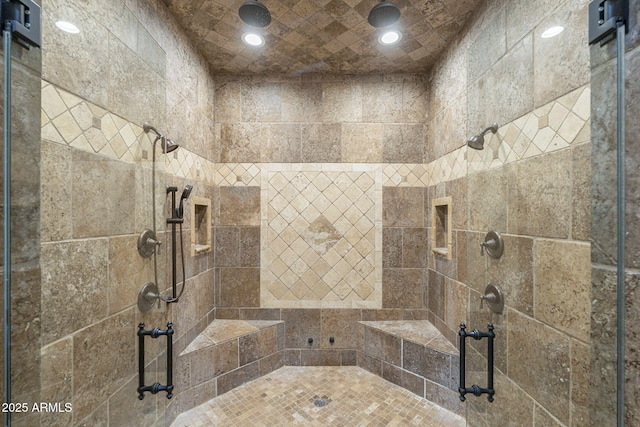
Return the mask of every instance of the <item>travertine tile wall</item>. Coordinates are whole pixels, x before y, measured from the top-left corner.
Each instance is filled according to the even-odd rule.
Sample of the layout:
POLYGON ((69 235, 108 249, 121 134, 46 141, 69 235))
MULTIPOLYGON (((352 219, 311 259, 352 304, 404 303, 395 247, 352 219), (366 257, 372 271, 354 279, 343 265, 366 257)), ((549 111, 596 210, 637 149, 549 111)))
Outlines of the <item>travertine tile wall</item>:
MULTIPOLYGON (((426 188, 426 201, 434 197, 452 196, 454 256, 451 261, 429 254, 427 295, 428 319, 453 342, 461 321, 471 328, 485 329, 490 321, 496 326, 496 389, 501 396, 493 403, 471 397, 466 404, 467 423, 472 426, 505 425, 594 425, 589 418, 590 273, 589 168, 590 113, 589 56, 586 40, 587 1, 546 1, 542 3, 513 0, 489 3, 429 75, 429 141, 441 142, 427 145, 427 159, 434 160, 463 146, 469 137, 495 122, 500 126, 497 135, 486 135, 484 151, 467 150, 467 176, 426 188), (503 233, 506 253, 498 260, 480 256, 480 243, 489 229, 503 233), (487 284, 495 284, 506 294, 503 314, 491 314, 486 306, 480 309, 480 298, 487 284), (539 36, 550 25, 565 25, 564 33, 550 40, 539 36)), ((468 382, 485 384, 486 346, 473 344, 468 359, 468 382)), ((424 207, 430 212, 430 201, 424 207)))
MULTIPOLYGON (((227 194, 237 193, 240 187, 260 189, 261 222, 243 224, 260 227, 261 273, 240 285, 235 274, 226 274, 222 265, 218 285, 221 307, 326 308, 382 308, 382 186, 416 186, 462 172, 464 152, 458 151, 449 158, 424 165, 426 108, 426 84, 423 75, 334 76, 303 75, 294 77, 272 76, 260 77, 216 76, 216 185, 227 194), (261 298, 255 300, 256 290, 261 298), (256 278, 262 286, 256 287, 256 278)), ((220 257, 228 258, 237 252, 234 245, 228 248, 222 224, 217 224, 216 231, 220 231, 217 246, 220 257)), ((231 218, 223 227, 238 226, 238 221, 231 218)), ((237 214, 245 209, 229 208, 237 214)))
MULTIPOLYGON (((213 83, 204 60, 196 53, 160 1, 55 1, 46 2, 43 17, 42 122, 41 251, 42 267, 42 393, 39 401, 73 403, 73 413, 42 415, 41 425, 164 425, 176 417, 176 408, 161 394, 140 401, 135 397, 137 384, 137 322, 145 322, 148 328, 165 328, 167 320, 175 322, 175 349, 179 353, 213 318, 215 284, 213 253, 190 257, 187 243, 186 260, 186 289, 179 303, 143 314, 136 308, 137 292, 146 281, 154 281, 153 260, 140 258, 136 244, 138 234, 145 228, 153 228, 152 203, 156 203, 159 238, 163 243, 159 255, 159 287, 165 290, 170 282, 170 236, 165 226, 165 217, 169 215, 165 186, 169 184, 182 188, 186 183, 194 185, 192 195, 213 198, 215 178, 213 163, 213 83), (152 199, 153 140, 141 130, 146 121, 180 144, 180 148, 167 156, 156 152, 156 200, 152 199), (72 21, 81 29, 77 36, 60 32, 53 23, 60 19, 72 21)), ((147 382, 165 383, 165 341, 155 340, 146 346, 147 382)), ((184 241, 189 242, 190 209, 186 209, 184 241)))
MULTIPOLYGON (((616 424, 616 280, 617 276, 616 190, 616 57, 615 43, 610 43, 603 48, 598 45, 591 47, 592 150, 591 165, 593 180, 591 194, 592 199, 591 212, 592 236, 593 243, 591 249, 592 297, 594 302, 591 308, 591 382, 599 385, 598 389, 591 390, 589 394, 592 418, 595 425, 612 426, 616 424)), ((640 55, 638 31, 638 14, 640 2, 631 0, 629 32, 626 38, 626 199, 626 257, 624 261, 626 269, 625 358, 625 425, 637 425, 640 421, 640 392, 638 346, 638 318, 640 307, 636 295, 640 278, 638 271, 640 264, 640 241, 637 208, 640 201, 639 158, 638 151, 640 144, 637 119, 638 111, 637 101, 640 87, 637 72, 640 55)))

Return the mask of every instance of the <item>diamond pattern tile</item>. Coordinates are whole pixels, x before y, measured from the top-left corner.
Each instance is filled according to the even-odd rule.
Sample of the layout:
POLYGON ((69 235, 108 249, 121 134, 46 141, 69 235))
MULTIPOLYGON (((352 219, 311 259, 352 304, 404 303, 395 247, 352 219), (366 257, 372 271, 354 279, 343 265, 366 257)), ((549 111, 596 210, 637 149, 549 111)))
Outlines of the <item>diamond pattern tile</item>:
POLYGON ((262 200, 269 235, 262 240, 262 251, 269 263, 262 266, 264 272, 261 276, 262 306, 273 307, 289 307, 288 302, 296 302, 298 306, 310 303, 323 307, 352 307, 354 303, 367 302, 373 307, 380 295, 380 284, 371 272, 376 270, 375 243, 376 230, 381 230, 381 220, 376 219, 374 206, 381 201, 381 181, 376 184, 375 173, 371 171, 352 171, 350 165, 335 165, 329 169, 346 169, 342 170, 322 170, 322 166, 305 165, 306 171, 270 171, 262 173, 262 188, 266 195, 262 200))
POLYGON ((265 47, 258 49, 246 46, 240 39, 246 28, 236 13, 244 0, 162 0, 209 63, 213 73, 253 74, 272 73, 364 73, 425 72, 434 64, 436 58, 461 30, 480 2, 473 0, 458 0, 454 2, 442 0, 395 0, 402 12, 398 25, 404 34, 399 44, 391 47, 380 45, 377 40, 381 32, 367 23, 368 13, 379 0, 268 0, 264 2, 272 16, 272 23, 261 31, 266 40, 265 47))
MULTIPOLYGON (((71 146, 78 149, 130 163, 139 163, 150 168, 152 157, 153 141, 138 124, 132 123, 53 85, 44 81, 41 89, 42 95, 41 127, 42 138, 54 142, 71 146)), ((157 158, 157 167, 177 176, 214 185, 214 163, 181 147, 170 155, 157 158)), ((259 185, 259 169, 254 165, 240 165, 231 170, 234 177, 241 176, 243 180, 243 185, 259 185)))
POLYGON ((471 149, 467 151, 469 173, 477 172, 520 160, 555 151, 590 139, 590 86, 586 85, 567 94, 562 97, 539 108, 530 113, 502 126, 495 135, 488 134, 485 139, 485 149, 481 151, 471 149))

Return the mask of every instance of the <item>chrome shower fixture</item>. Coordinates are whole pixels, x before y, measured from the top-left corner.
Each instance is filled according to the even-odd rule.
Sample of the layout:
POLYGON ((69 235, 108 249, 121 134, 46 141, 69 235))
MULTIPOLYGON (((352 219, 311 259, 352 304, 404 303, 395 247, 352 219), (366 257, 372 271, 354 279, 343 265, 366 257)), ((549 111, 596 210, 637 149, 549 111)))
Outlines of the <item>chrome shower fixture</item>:
POLYGON ((147 133, 152 132, 156 135, 156 139, 154 141, 154 153, 155 151, 155 144, 159 139, 161 142, 161 148, 165 154, 173 151, 179 147, 179 144, 172 140, 168 138, 157 130, 156 128, 147 123, 144 123, 143 128, 144 132, 147 133))
POLYGON ((253 27, 261 27, 259 28, 267 27, 271 22, 271 16, 267 7, 261 4, 256 0, 248 0, 241 5, 238 11, 240 19, 246 24, 253 27))
POLYGON ((401 12, 399 8, 394 3, 383 0, 374 6, 371 10, 368 16, 368 21, 370 25, 376 28, 380 28, 389 26, 395 23, 400 18, 401 12))
POLYGON ((490 131, 494 134, 498 131, 498 124, 494 123, 493 125, 486 128, 481 132, 475 135, 467 141, 468 146, 476 150, 483 150, 484 146, 484 135, 490 131))

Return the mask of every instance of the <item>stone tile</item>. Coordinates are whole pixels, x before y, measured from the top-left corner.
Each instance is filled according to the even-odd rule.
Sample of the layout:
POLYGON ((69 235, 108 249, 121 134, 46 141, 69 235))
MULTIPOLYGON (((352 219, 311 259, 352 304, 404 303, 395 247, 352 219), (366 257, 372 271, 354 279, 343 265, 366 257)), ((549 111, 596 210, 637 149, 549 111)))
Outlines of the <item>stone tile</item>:
POLYGON ((420 227, 424 226, 423 215, 423 188, 397 187, 383 187, 383 226, 388 227, 420 227))
POLYGON ((342 350, 341 353, 341 366, 357 366, 357 351, 355 350, 342 350))
POLYGON ((547 326, 535 320, 524 316, 513 310, 509 310, 508 337, 508 371, 511 379, 554 415, 564 423, 568 423, 569 419, 570 379, 570 347, 569 338, 547 326))
POLYGON ((219 307, 258 307, 260 303, 260 272, 258 268, 220 268, 221 277, 220 280, 221 286, 219 307))
POLYGON ((573 183, 572 190, 571 235, 574 240, 590 240, 591 234, 591 152, 589 144, 583 144, 572 149, 572 171, 573 183))
POLYGON ((341 352, 336 350, 320 349, 322 350, 301 350, 301 366, 341 366, 341 352))
POLYGON ((403 314, 402 310, 398 309, 382 309, 380 310, 366 309, 362 311, 362 321, 372 321, 395 320, 402 320, 403 314))
POLYGON ((514 46, 479 79, 469 84, 468 97, 468 129, 482 129, 496 122, 500 125, 507 123, 531 111, 534 107, 533 60, 533 45, 532 36, 528 35, 514 46))
POLYGON ((289 122, 322 122, 322 117, 323 102, 322 83, 317 83, 285 82, 281 84, 281 102, 282 120, 289 122))
POLYGON ((425 139, 425 127, 420 124, 416 125, 402 124, 385 124, 383 131, 383 161, 386 163, 422 163, 424 155, 425 139))
POLYGON ((407 268, 428 268, 428 241, 427 228, 402 228, 402 267, 407 268))
POLYGON ((445 293, 446 297, 445 304, 445 314, 444 319, 448 327, 456 332, 459 328, 460 323, 467 323, 467 311, 469 295, 468 294, 468 288, 463 284, 447 278, 445 280, 445 293))
POLYGON ((261 161, 261 145, 264 135, 264 125, 253 123, 225 123, 220 126, 219 154, 219 158, 222 163, 253 163, 261 161))
POLYGON ((423 295, 424 289, 424 277, 422 269, 383 269, 382 288, 382 308, 422 308, 423 295))
POLYGON ((132 165, 77 150, 72 150, 72 170, 71 175, 73 182, 71 193, 71 213, 73 228, 73 238, 80 238, 126 234, 134 234, 135 216, 127 213, 135 212, 135 200, 128 191, 123 191, 124 188, 130 188, 135 181, 135 173, 132 165))
POLYGON ((259 329, 257 327, 245 321, 240 321, 229 319, 217 319, 210 323, 203 332, 203 334, 210 338, 215 343, 219 343, 236 338, 240 336, 255 332, 259 329))
POLYGON ((240 266, 239 257, 240 231, 240 227, 216 227, 214 235, 214 265, 217 267, 233 267, 240 266))
POLYGON ((76 38, 66 37, 52 37, 42 56, 42 73, 44 79, 77 94, 90 101, 100 105, 106 105, 108 100, 109 63, 103 59, 109 58, 109 34, 106 28, 97 21, 76 1, 50 4, 49 13, 42 15, 42 26, 43 34, 58 34, 58 30, 55 24, 57 16, 64 16, 70 21, 84 23, 83 29, 76 38))
POLYGON ((323 93, 323 109, 322 118, 324 123, 353 122, 361 122, 363 115, 363 92, 362 85, 354 82, 347 83, 323 83, 322 87, 323 93))
POLYGON ((509 211, 508 215, 509 225, 509 233, 533 236, 546 237, 567 238, 570 230, 571 162, 570 151, 564 150, 516 163, 515 175, 509 176, 509 211), (553 221, 548 220, 553 217, 553 221))
POLYGON ((398 337, 373 328, 365 327, 364 332, 364 353, 397 366, 402 366, 402 340, 398 337))
POLYGON ((445 289, 445 276, 442 275, 432 270, 428 270, 428 283, 427 287, 429 296, 428 298, 429 304, 429 309, 433 314, 443 320, 445 316, 445 302, 446 298, 445 289))
MULTIPOLYGON (((157 74, 134 52, 110 34, 109 43, 109 70, 108 101, 106 105, 109 110, 114 113, 133 122, 140 123, 147 121, 151 123, 161 123, 165 116, 166 102, 166 88, 163 79, 157 74), (132 98, 131 93, 132 88, 136 88, 136 96, 132 98)), ((105 105, 101 103, 97 105, 105 105)), ((181 143, 189 143, 185 141, 181 143)))
POLYGON ((281 320, 285 321, 286 348, 290 348, 313 349, 320 348, 321 330, 321 310, 317 309, 281 309, 281 320), (307 338, 313 338, 313 344, 308 344, 307 338))
POLYGON ((588 244, 553 241, 549 240, 538 240, 535 244, 535 255, 534 261, 535 275, 535 293, 536 297, 534 309, 536 318, 585 342, 589 341, 591 295, 590 274, 590 248, 588 244))
POLYGON ((341 132, 342 142, 341 154, 342 162, 375 163, 383 161, 383 125, 376 123, 343 123, 341 132))
POLYGON ((323 309, 321 313, 321 348, 327 348, 338 349, 355 348, 357 343, 357 335, 356 322, 361 320, 361 314, 360 310, 339 309, 323 309), (334 342, 332 345, 329 341, 330 337, 334 337, 334 342))
POLYGON ((538 25, 542 20, 546 16, 558 6, 562 3, 561 0, 544 0, 538 4, 534 5, 527 2, 514 2, 507 5, 506 10, 507 39, 509 49, 538 25))
MULTIPOLYGON (((68 337, 42 348, 41 355, 41 383, 40 400, 47 402, 72 402, 73 351, 72 346, 72 338, 68 337)), ((41 421, 45 425, 51 425, 54 423, 61 425, 72 425, 72 413, 54 413, 52 414, 42 414, 41 421)))
POLYGON ((47 178, 42 180, 41 187, 41 224, 40 237, 43 242, 71 239, 72 229, 71 213, 67 207, 71 196, 71 151, 68 147, 42 140, 42 160, 40 172, 42 176, 47 178))
POLYGON ((383 268, 402 268, 402 228, 383 227, 383 257, 382 255, 383 268))
POLYGON ((109 239, 108 266, 108 276, 109 280, 108 291, 109 313, 113 314, 118 312, 137 303, 139 289, 131 284, 142 284, 148 281, 150 277, 153 277, 153 265, 151 260, 142 258, 137 250, 137 236, 127 236, 123 237, 114 237, 109 239))
MULTIPOLYGON (((505 294, 505 304, 521 312, 532 316, 534 312, 534 275, 533 271, 534 257, 533 252, 534 240, 529 238, 516 236, 504 235, 505 252, 501 258, 495 259, 485 255, 488 265, 487 272, 488 282, 496 286, 505 294)), ((482 294, 485 289, 478 289, 482 294)))
POLYGON ((535 106, 541 106, 558 97, 589 82, 590 78, 590 51, 584 47, 588 44, 588 31, 582 24, 588 20, 588 5, 580 0, 566 1, 545 19, 540 24, 533 33, 534 39, 534 88, 535 106), (544 30, 555 25, 563 26, 565 30, 557 36, 543 39, 541 35, 544 30))
POLYGON ((362 83, 362 118, 363 122, 376 123, 395 123, 402 122, 403 104, 403 82, 372 82, 370 83, 362 83))
POLYGON ((455 230, 464 230, 467 226, 467 178, 460 178, 458 179, 446 182, 446 194, 452 196, 452 228, 455 230))
POLYGON ((615 213, 616 171, 612 165, 616 165, 616 147, 615 134, 616 110, 615 65, 613 62, 607 65, 594 70, 592 74, 591 95, 591 104, 602 108, 593 108, 591 124, 592 138, 591 177, 592 181, 591 200, 591 216, 593 226, 591 232, 593 262, 605 265, 615 265, 617 247, 616 240, 616 217, 615 213))
POLYGON ((342 128, 340 124, 336 123, 327 124, 321 123, 321 124, 312 123, 301 125, 301 161, 305 163, 338 163, 341 161, 342 149, 342 128))
POLYGON ((282 114, 282 89, 281 84, 268 82, 259 82, 257 83, 243 83, 241 89, 242 121, 247 122, 277 122, 281 120, 282 114))
POLYGON ((42 308, 42 338, 44 344, 52 342, 101 319, 107 314, 107 264, 108 249, 106 240, 82 240, 84 241, 42 244, 41 254, 42 282, 42 299, 47 302, 42 308))
POLYGON ((253 380, 260 376, 259 366, 259 362, 254 362, 252 363, 241 367, 223 375, 217 379, 217 390, 219 396, 243 384, 253 380))
POLYGON ((370 356, 363 352, 358 352, 358 366, 365 370, 378 376, 382 376, 382 360, 370 356))
POLYGON ((451 387, 451 380, 450 376, 451 370, 451 356, 447 354, 435 350, 409 341, 404 341, 403 345, 402 364, 403 368, 429 380, 445 387, 451 387))
POLYGON ((135 330, 134 321, 134 310, 130 309, 80 330, 74 334, 73 359, 73 389, 74 393, 73 406, 74 419, 81 419, 94 412, 95 408, 109 396, 110 392, 123 386, 135 373, 135 352, 134 339, 121 334, 114 334, 113 330, 135 330))
POLYGON ((100 427, 108 427, 108 405, 106 401, 97 407, 90 415, 83 419, 79 420, 77 418, 77 414, 74 414, 74 426, 89 427, 93 426, 100 427))
POLYGON ((260 227, 241 227, 240 230, 239 266, 244 267, 260 267, 260 227))
POLYGON ((462 415, 465 413, 463 404, 459 400, 459 394, 445 387, 431 381, 425 379, 425 398, 429 401, 434 403, 447 410, 457 414, 462 415))
POLYGON ((476 230, 485 233, 491 230, 503 232, 507 229, 507 213, 508 209, 507 202, 508 198, 507 193, 507 182, 508 173, 506 168, 498 168, 487 171, 469 175, 468 180, 468 189, 467 193, 469 206, 469 226, 471 230, 476 230))
POLYGON ((260 187, 220 187, 219 192, 220 213, 219 224, 225 226, 260 226, 260 187))
POLYGON ((191 352, 191 385, 194 386, 203 383, 233 370, 238 367, 239 353, 239 347, 237 338, 223 342, 191 352))
POLYGON ((224 82, 216 82, 215 95, 215 121, 218 123, 237 123, 242 122, 242 112, 241 89, 242 84, 238 82, 222 81, 224 82))
MULTIPOLYGON (((627 230, 637 230, 640 225, 640 219, 638 219, 637 213, 632 206, 637 206, 640 201, 640 181, 636 173, 631 171, 637 170, 640 163, 640 157, 635 149, 632 148, 628 150, 626 159, 627 165, 626 197, 627 209, 626 215, 627 221, 627 230)), ((632 99, 636 99, 640 90, 640 83, 637 76, 633 72, 640 62, 640 57, 637 48, 630 57, 627 66, 627 79, 629 87, 627 99, 627 117, 634 117, 638 110, 638 106, 633 103, 632 99)), ((636 269, 640 268, 640 245, 637 231, 628 235, 626 239, 626 244, 627 250, 625 263, 627 267, 636 269)), ((633 119, 627 119, 626 142, 628 147, 638 147, 638 126, 633 119)))
POLYGON ((572 424, 577 425, 586 425, 590 423, 589 413, 590 409, 589 396, 590 384, 589 380, 591 363, 589 346, 582 343, 576 340, 572 340, 571 345, 571 381, 572 385, 571 394, 571 414, 572 424))
POLYGON ((427 121, 428 113, 428 99, 427 95, 428 89, 426 81, 404 81, 403 86, 402 101, 403 117, 401 121, 412 123, 424 123, 427 121))
POLYGON ((264 128, 263 137, 261 143, 261 162, 292 163, 301 162, 302 158, 301 147, 301 126, 298 124, 270 124, 264 128))
POLYGON ((276 328, 272 326, 271 328, 263 329, 255 333, 243 336, 239 338, 239 356, 240 366, 242 366, 267 356, 277 351, 277 345, 276 328))
MULTIPOLYGON (((135 399, 131 399, 133 391, 138 387, 138 378, 134 377, 118 390, 113 393, 109 399, 109 425, 152 425, 156 421, 159 398, 164 398, 163 393, 156 396, 147 394, 144 400, 135 399)), ((153 378, 150 378, 146 383, 154 383, 153 378)), ((162 381, 158 378, 157 380, 162 381)))
POLYGON ((263 376, 276 370, 280 368, 285 365, 285 360, 283 352, 279 351, 262 359, 259 361, 260 367, 260 375, 263 376))
POLYGON ((239 314, 239 318, 245 320, 280 320, 280 309, 272 309, 257 308, 253 309, 242 309, 239 314))
POLYGON ((507 49, 506 42, 506 33, 507 31, 505 19, 505 8, 502 8, 495 16, 491 16, 490 22, 486 24, 483 30, 473 42, 469 48, 469 72, 469 81, 475 81, 481 76, 506 53, 507 49))

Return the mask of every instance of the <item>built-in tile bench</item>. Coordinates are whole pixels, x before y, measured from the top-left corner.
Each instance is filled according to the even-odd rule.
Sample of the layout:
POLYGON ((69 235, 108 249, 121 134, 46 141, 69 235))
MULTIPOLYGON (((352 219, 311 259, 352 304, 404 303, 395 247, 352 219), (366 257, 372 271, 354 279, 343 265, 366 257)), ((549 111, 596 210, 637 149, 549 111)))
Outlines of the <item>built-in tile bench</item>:
POLYGON ((248 320, 229 320, 217 319, 212 322, 181 352, 175 365, 177 370, 174 374, 176 390, 175 410, 179 413, 186 411, 247 382, 273 371, 283 365, 282 349, 284 345, 284 321, 248 320))
POLYGON ((457 393, 459 378, 459 350, 450 342, 427 320, 402 320, 400 321, 359 321, 359 350, 358 365, 363 368, 420 396, 456 413, 462 414, 462 406, 457 393))

